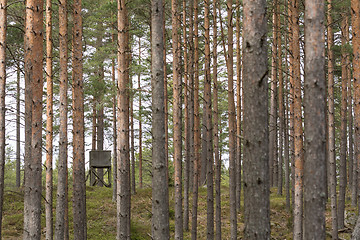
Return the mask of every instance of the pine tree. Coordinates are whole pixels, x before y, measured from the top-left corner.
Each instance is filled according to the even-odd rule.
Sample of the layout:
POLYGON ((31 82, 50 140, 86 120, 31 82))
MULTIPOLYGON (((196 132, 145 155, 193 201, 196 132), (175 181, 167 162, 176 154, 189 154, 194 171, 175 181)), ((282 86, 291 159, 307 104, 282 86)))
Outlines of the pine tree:
POLYGON ((243 166, 244 174, 244 198, 245 220, 244 239, 270 239, 270 205, 269 196, 270 192, 269 175, 269 162, 268 157, 269 151, 268 138, 269 134, 268 123, 268 86, 267 79, 268 75, 267 62, 267 44, 265 40, 267 35, 266 4, 266 0, 246 1, 244 2, 244 19, 243 36, 244 40, 243 59, 243 76, 244 98, 244 162, 243 166), (254 197, 256 193, 257 197, 254 197))
POLYGON ((326 148, 325 144, 326 140, 325 129, 326 126, 325 115, 326 102, 325 97, 325 51, 324 0, 305 0, 305 53, 306 57, 305 64, 305 92, 304 96, 305 132, 305 144, 306 148, 305 155, 304 178, 304 239, 326 239, 325 221, 326 187, 326 148))

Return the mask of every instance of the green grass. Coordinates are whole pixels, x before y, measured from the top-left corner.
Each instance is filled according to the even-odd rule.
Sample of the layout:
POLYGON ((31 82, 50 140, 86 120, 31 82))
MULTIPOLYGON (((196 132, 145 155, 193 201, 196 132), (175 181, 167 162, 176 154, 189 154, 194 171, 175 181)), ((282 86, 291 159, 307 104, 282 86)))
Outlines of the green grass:
MULTIPOLYGON (((112 200, 112 189, 108 188, 92 187, 87 186, 87 217, 88 239, 101 240, 110 240, 116 238, 116 205, 112 200)), ((137 189, 137 194, 132 196, 131 215, 131 231, 132 239, 139 240, 151 240, 151 188, 145 188, 143 189, 137 189)), ((20 190, 6 190, 4 198, 3 239, 21 239, 23 230, 23 192, 20 190)), ((271 229, 272 239, 292 239, 292 214, 286 208, 284 196, 278 196, 275 189, 271 189, 271 204, 270 202, 271 229)), ((224 185, 221 192, 222 206, 222 233, 223 239, 230 239, 229 187, 224 185)), ((198 221, 198 239, 206 239, 206 188, 202 187, 199 190, 198 221)), ((169 200, 170 202, 170 230, 172 238, 174 233, 174 195, 173 188, 170 188, 169 200)), ((239 237, 241 238, 244 227, 243 208, 243 204, 241 210, 238 216, 238 227, 239 237)), ((69 195, 69 207, 70 239, 73 239, 72 212, 71 189, 69 195)), ((338 235, 343 239, 350 239, 350 235, 352 226, 350 226, 338 235)), ((329 205, 326 214, 326 223, 327 231, 330 232, 331 224, 329 205)), ((356 208, 350 206, 349 199, 346 208, 348 215, 356 213, 356 208)), ((45 229, 45 217, 43 210, 42 219, 42 229, 45 229)), ((184 232, 184 239, 190 239, 190 232, 184 232)), ((191 211, 192 200, 190 197, 190 215, 191 211)), ((44 201, 42 207, 44 211, 44 201)))

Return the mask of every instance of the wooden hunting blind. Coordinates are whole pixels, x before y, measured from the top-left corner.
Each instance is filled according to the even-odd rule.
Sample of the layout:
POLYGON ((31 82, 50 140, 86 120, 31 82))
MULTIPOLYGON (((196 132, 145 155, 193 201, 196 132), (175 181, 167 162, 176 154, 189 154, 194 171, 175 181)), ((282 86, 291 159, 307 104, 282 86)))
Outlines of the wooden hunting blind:
POLYGON ((103 185, 107 187, 111 187, 111 151, 109 150, 93 150, 89 152, 90 158, 90 184, 91 186, 95 186, 99 181, 103 183, 103 185), (102 168, 107 170, 104 172, 104 176, 108 175, 108 183, 107 183, 102 179, 101 179, 96 171, 97 168, 102 168))

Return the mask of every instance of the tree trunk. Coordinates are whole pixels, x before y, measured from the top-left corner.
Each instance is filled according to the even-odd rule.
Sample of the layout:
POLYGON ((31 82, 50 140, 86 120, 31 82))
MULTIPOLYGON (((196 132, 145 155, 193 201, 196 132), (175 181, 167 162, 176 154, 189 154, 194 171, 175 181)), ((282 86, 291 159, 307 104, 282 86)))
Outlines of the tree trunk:
POLYGON ((187 22, 186 11, 186 1, 184 0, 182 1, 183 7, 182 23, 183 29, 183 61, 184 93, 184 113, 185 117, 184 122, 184 150, 185 154, 184 165, 184 209, 183 214, 184 212, 183 221, 184 219, 183 225, 184 231, 189 231, 189 195, 190 173, 190 135, 189 108, 189 90, 188 81, 189 83, 188 76, 189 76, 188 69, 189 60, 188 55, 188 42, 186 22, 187 22))
POLYGON ((278 28, 277 23, 278 25, 278 15, 277 10, 278 0, 274 0, 273 3, 273 20, 272 18, 273 25, 272 29, 273 33, 272 50, 271 79, 270 90, 270 99, 269 134, 269 153, 270 175, 270 183, 273 187, 277 182, 277 177, 276 175, 277 169, 274 167, 277 166, 277 160, 276 156, 277 148, 277 92, 277 48, 278 28))
POLYGON ((4 192, 4 185, 5 163, 5 148, 6 144, 5 131, 5 120, 6 110, 5 106, 6 72, 6 42, 7 20, 7 12, 6 8, 7 2, 6 0, 1 0, 0 3, 0 129, 1 127, 0 136, 0 236, 2 236, 1 232, 3 212, 4 192))
POLYGON ((294 201, 294 240, 302 239, 303 200, 303 166, 304 162, 303 143, 302 112, 301 105, 301 88, 300 65, 300 56, 299 33, 299 0, 293 0, 292 3, 292 46, 294 62, 293 69, 294 95, 294 136, 295 154, 294 158, 295 168, 294 201))
POLYGON ((305 0, 305 53, 306 57, 305 64, 305 92, 304 96, 305 132, 305 146, 306 146, 304 166, 304 239, 326 239, 325 218, 326 196, 326 183, 327 179, 326 172, 326 121, 325 112, 326 104, 325 89, 326 85, 325 74, 325 43, 324 8, 325 0, 305 0))
MULTIPOLYGON (((166 24, 165 20, 166 16, 164 14, 163 21, 163 51, 164 67, 163 65, 164 71, 164 102, 165 110, 164 108, 165 120, 165 149, 166 169, 166 179, 167 185, 169 184, 169 180, 168 161, 168 137, 169 139, 168 132, 168 103, 167 76, 167 72, 166 53, 166 24)), ((165 3, 163 3, 163 8, 165 13, 165 3)))
POLYGON ((341 104, 341 111, 340 142, 340 155, 339 178, 339 187, 338 212, 338 225, 339 229, 344 228, 344 219, 345 203, 346 185, 347 181, 346 166, 347 142, 347 85, 348 79, 347 72, 347 68, 346 64, 348 56, 346 52, 347 37, 349 34, 347 12, 344 12, 340 15, 342 16, 341 25, 341 30, 342 34, 341 36, 342 46, 341 55, 342 77, 342 81, 341 104))
POLYGON ((163 4, 163 0, 152 0, 152 42, 151 44, 152 54, 152 112, 153 122, 157 123, 152 126, 153 143, 152 154, 152 172, 153 176, 152 181, 152 239, 170 239, 169 228, 169 206, 168 187, 166 177, 166 155, 164 145, 165 147, 165 131, 164 127, 165 122, 164 103, 164 79, 163 36, 163 29, 162 24, 164 15, 163 4))
MULTIPOLYGON (((360 176, 359 172, 360 166, 360 136, 359 138, 360 132, 360 5, 359 1, 351 0, 351 15, 352 19, 353 51, 354 55, 353 58, 353 62, 354 94, 354 100, 355 104, 354 109, 355 119, 354 123, 355 131, 355 160, 357 164, 357 183, 359 188, 360 182, 360 176)), ((358 191, 358 214, 360 211, 360 191, 358 191)))
POLYGON ((334 35, 332 29, 333 22, 332 17, 332 0, 328 0, 327 19, 327 36, 328 64, 328 119, 328 150, 329 174, 329 179, 331 207, 332 229, 332 239, 338 239, 338 230, 337 213, 336 178, 336 171, 335 148, 335 130, 334 107, 334 53, 332 49, 334 42, 334 35))
POLYGON ((284 131, 284 127, 285 121, 284 114, 285 116, 284 103, 284 92, 283 79, 282 56, 282 40, 281 36, 282 36, 281 26, 280 7, 280 3, 277 4, 276 14, 278 15, 277 20, 277 29, 278 33, 277 34, 277 62, 276 67, 278 70, 278 80, 279 84, 278 88, 278 100, 279 122, 279 128, 278 135, 279 139, 278 154, 278 176, 277 178, 278 182, 276 183, 278 188, 277 192, 278 196, 283 194, 283 153, 284 131))
POLYGON ((192 213, 192 217, 191 240, 197 240, 197 221, 198 199, 198 195, 199 173, 200 149, 200 131, 199 100, 199 50, 198 15, 198 0, 194 0, 194 6, 193 4, 194 10, 194 164, 193 195, 192 213))
MULTIPOLYGON (((241 101, 241 66, 241 51, 240 44, 241 38, 240 15, 240 0, 237 0, 236 3, 237 6, 236 11, 236 66, 236 78, 237 76, 236 85, 236 96, 237 100, 236 107, 237 117, 236 121, 237 131, 237 141, 236 154, 237 158, 236 169, 236 200, 237 210, 240 211, 241 203, 241 134, 241 115, 242 110, 241 101)), ((216 12, 216 9, 213 11, 216 12)))
MULTIPOLYGON (((134 143, 135 139, 134 132, 134 95, 132 91, 132 95, 130 101, 130 107, 131 113, 130 111, 130 116, 131 126, 130 124, 131 130, 130 128, 131 136, 131 145, 130 149, 131 153, 131 194, 136 194, 135 172, 135 147, 134 143)), ((131 84, 130 88, 133 89, 132 82, 131 80, 130 86, 131 84)))
POLYGON ((82 63, 82 33, 81 0, 74 0, 73 5, 73 19, 74 23, 73 30, 73 50, 72 63, 73 67, 72 80, 72 94, 73 98, 72 102, 73 106, 72 108, 73 114, 73 212, 74 220, 73 218, 74 230, 74 239, 86 239, 87 234, 86 223, 86 200, 85 177, 85 167, 84 124, 84 103, 83 80, 82 76, 83 72, 82 63))
POLYGON ((244 174, 244 198, 245 220, 244 239, 270 239, 270 203, 269 196, 270 192, 269 175, 269 162, 268 157, 269 153, 268 105, 268 92, 267 45, 266 40, 267 32, 266 7, 266 0, 247 1, 244 1, 244 23, 243 34, 244 40, 243 63, 244 111, 244 162, 243 166, 244 174))
POLYGON ((42 91, 38 90, 43 88, 43 72, 42 68, 43 64, 43 0, 28 0, 26 3, 26 15, 25 48, 25 70, 27 82, 26 88, 33 89, 29 91, 26 91, 27 95, 25 100, 31 102, 27 104, 26 111, 28 113, 26 117, 26 150, 25 171, 24 216, 24 239, 40 239, 41 233, 41 200, 42 184, 41 180, 42 164, 41 160, 42 158, 42 91))
POLYGON ((119 62, 118 71, 118 114, 119 112, 118 121, 118 150, 118 176, 117 187, 118 191, 117 206, 117 239, 130 239, 130 202, 131 198, 130 191, 130 171, 129 148, 129 140, 128 136, 129 124, 129 107, 128 102, 129 95, 128 84, 128 73, 127 64, 128 58, 127 56, 128 44, 126 35, 128 30, 126 1, 122 1, 118 0, 118 64, 119 62))
MULTIPOLYGON (((236 124, 235 107, 234 98, 233 75, 233 30, 232 17, 228 18, 228 47, 227 56, 228 86, 228 96, 229 128, 229 183, 230 199, 229 197, 230 205, 230 225, 231 239, 237 239, 237 226, 236 191, 236 124)), ((233 1, 231 0, 227 0, 227 12, 228 16, 232 16, 233 5, 232 7, 233 1)))
POLYGON ((213 28, 213 99, 214 105, 213 109, 214 123, 213 133, 214 145, 215 169, 215 200, 216 204, 215 217, 215 227, 216 225, 215 238, 217 240, 221 240, 221 197, 221 163, 219 153, 219 118, 218 95, 218 86, 217 75, 218 77, 217 70, 218 72, 217 63, 217 43, 218 45, 217 36, 217 12, 218 4, 217 0, 214 0, 213 3, 214 7, 213 14, 213 23, 214 21, 213 28))
MULTIPOLYGON (((21 122, 20 117, 21 113, 20 108, 20 69, 18 66, 17 71, 17 83, 16 90, 17 88, 16 99, 16 187, 19 188, 20 188, 21 182, 21 160, 20 153, 21 155, 20 145, 21 141, 20 132, 21 128, 20 127, 21 122)), ((49 88, 50 87, 46 88, 49 89, 49 88)))
MULTIPOLYGON (((113 98, 113 116, 112 120, 113 124, 113 194, 112 198, 113 202, 116 202, 117 198, 117 110, 117 105, 116 107, 117 101, 117 96, 115 91, 113 98)), ((112 81, 114 89, 116 89, 115 62, 115 58, 112 58, 112 81)), ((113 33, 112 36, 112 41, 114 44, 115 40, 115 33, 113 33)))
POLYGON ((206 180, 207 186, 207 239, 214 239, 214 198, 213 175, 213 154, 212 141, 213 137, 212 122, 212 107, 211 84, 210 56, 210 16, 209 18, 210 10, 210 0, 204 0, 204 16, 205 38, 205 71, 204 94, 204 105, 205 103, 204 117, 205 121, 204 124, 206 128, 206 134, 205 136, 207 140, 206 156, 207 168, 206 180))
POLYGON ((183 224, 182 201, 182 155, 181 116, 181 91, 180 60, 180 50, 178 45, 179 41, 178 31, 179 25, 179 21, 178 4, 176 0, 171 0, 172 14, 172 37, 173 59, 173 111, 174 131, 173 135, 174 149, 175 177, 175 239, 183 239, 183 224))
POLYGON ((66 234, 65 229, 66 216, 65 212, 68 206, 68 200, 66 197, 68 172, 67 165, 67 157, 68 151, 67 144, 67 120, 68 116, 67 111, 67 93, 68 83, 67 60, 68 56, 67 49, 67 11, 66 0, 61 0, 59 3, 59 45, 60 67, 59 79, 60 81, 60 88, 59 92, 60 98, 60 105, 59 110, 60 114, 59 141, 59 149, 58 172, 57 197, 56 206, 56 213, 55 236, 55 240, 63 240, 66 234))

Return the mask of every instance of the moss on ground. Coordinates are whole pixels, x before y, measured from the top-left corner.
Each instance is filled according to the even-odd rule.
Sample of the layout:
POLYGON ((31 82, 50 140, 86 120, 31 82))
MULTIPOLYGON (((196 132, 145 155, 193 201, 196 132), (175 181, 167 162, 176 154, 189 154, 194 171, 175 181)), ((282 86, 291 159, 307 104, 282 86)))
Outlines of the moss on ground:
MULTIPOLYGON (((108 188, 92 187, 87 187, 87 217, 88 239, 101 240, 110 240, 116 238, 116 205, 112 200, 112 189, 108 188)), ((143 189, 137 189, 136 195, 132 196, 131 210, 132 224, 131 229, 132 239, 139 240, 144 240, 151 239, 151 188, 145 188, 143 189)), ((23 192, 20 190, 6 190, 4 198, 3 239, 21 239, 23 230, 23 192)), ((286 209, 285 197, 276 195, 276 189, 271 189, 271 209, 270 213, 271 219, 271 229, 272 239, 292 239, 292 213, 286 209)), ((221 198, 222 214, 222 233, 223 239, 230 239, 230 231, 229 190, 228 186, 224 185, 222 188, 221 198)), ((206 188, 202 186, 199 190, 198 221, 198 239, 206 239, 206 188)), ((170 188, 169 200, 170 202, 170 230, 173 238, 174 230, 174 189, 170 188)), ((238 225, 239 237, 242 238, 242 232, 244 228, 243 207, 243 198, 242 205, 238 218, 238 225)), ((346 229, 341 230, 339 236, 343 239, 350 239, 353 224, 348 224, 346 229)), ((72 239, 73 230, 72 221, 72 202, 71 197, 72 193, 70 189, 69 196, 69 205, 70 239, 72 239)), ((348 218, 355 217, 356 208, 350 206, 350 200, 348 198, 346 209, 348 218)), ((327 232, 330 232, 331 226, 330 209, 328 205, 326 215, 326 222, 327 232)), ((190 231, 184 233, 184 239, 190 239, 190 231)), ((43 230, 45 219, 44 212, 43 210, 42 218, 43 230)), ((192 201, 190 197, 190 217, 192 201)), ((191 216, 190 218, 190 229, 191 227, 191 216)), ((44 201, 42 206, 44 211, 44 201)))

